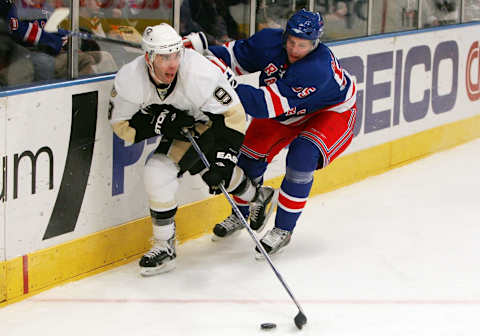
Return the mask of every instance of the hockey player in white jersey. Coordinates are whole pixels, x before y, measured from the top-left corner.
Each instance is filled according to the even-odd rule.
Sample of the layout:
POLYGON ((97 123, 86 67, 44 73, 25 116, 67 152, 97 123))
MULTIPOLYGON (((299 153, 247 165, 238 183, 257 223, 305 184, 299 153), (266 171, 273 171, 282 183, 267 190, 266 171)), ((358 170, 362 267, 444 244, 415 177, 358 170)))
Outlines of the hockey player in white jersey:
POLYGON ((176 255, 175 242, 175 222, 174 217, 177 210, 177 201, 175 197, 179 184, 179 177, 186 171, 192 174, 202 173, 202 178, 208 185, 211 193, 220 193, 218 186, 222 183, 233 194, 255 193, 255 188, 236 165, 238 152, 243 140, 246 127, 246 120, 243 108, 237 95, 223 72, 211 62, 193 50, 184 48, 182 39, 172 27, 165 23, 152 27, 147 27, 142 37, 142 48, 146 53, 121 68, 116 76, 111 96, 109 118, 115 133, 129 143, 134 143, 156 136, 161 135, 160 145, 146 161, 144 178, 145 188, 148 195, 153 227, 153 247, 140 260, 141 275, 150 275, 166 272, 174 268, 176 255), (210 161, 211 168, 207 170, 190 144, 183 134, 183 129, 189 129, 210 161))

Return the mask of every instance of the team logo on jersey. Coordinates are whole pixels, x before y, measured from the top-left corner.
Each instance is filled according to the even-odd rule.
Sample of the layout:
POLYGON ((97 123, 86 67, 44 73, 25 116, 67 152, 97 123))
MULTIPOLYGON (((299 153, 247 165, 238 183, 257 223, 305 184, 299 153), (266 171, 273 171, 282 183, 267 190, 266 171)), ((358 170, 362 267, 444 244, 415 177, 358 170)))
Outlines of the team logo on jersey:
POLYGON ((271 63, 266 66, 268 67, 265 67, 264 72, 269 76, 278 71, 278 68, 272 63, 271 63))

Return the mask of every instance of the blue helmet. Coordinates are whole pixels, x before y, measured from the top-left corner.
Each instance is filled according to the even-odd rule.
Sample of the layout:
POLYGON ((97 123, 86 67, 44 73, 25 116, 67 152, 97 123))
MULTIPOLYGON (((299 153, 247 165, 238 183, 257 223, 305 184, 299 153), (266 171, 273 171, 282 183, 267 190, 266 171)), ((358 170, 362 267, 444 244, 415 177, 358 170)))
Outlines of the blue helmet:
POLYGON ((316 13, 301 9, 291 16, 288 21, 286 26, 285 33, 285 39, 287 35, 292 35, 299 38, 316 41, 320 38, 323 33, 323 28, 324 24, 323 19, 320 13, 316 12, 316 13))

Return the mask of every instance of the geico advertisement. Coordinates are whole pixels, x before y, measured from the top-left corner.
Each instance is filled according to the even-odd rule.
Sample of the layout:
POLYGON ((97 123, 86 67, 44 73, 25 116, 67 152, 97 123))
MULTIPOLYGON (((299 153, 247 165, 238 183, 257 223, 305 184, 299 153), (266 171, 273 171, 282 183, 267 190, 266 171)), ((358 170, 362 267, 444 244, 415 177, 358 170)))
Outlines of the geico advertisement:
POLYGON ((347 45, 341 45, 332 47, 344 68, 356 78, 358 115, 355 130, 356 137, 348 151, 354 151, 403 137, 450 122, 470 117, 478 113, 479 86, 478 25, 473 25, 468 27, 400 36, 388 39, 367 40, 347 45))
MULTIPOLYGON (((4 113, 2 129, 7 129, 0 145, 2 152, 1 205, 5 222, 0 222, 4 227, 7 259, 89 234, 148 215, 148 205, 143 184, 143 166, 146 158, 156 147, 158 138, 129 146, 114 135, 107 119, 108 102, 112 81, 106 80, 92 83, 8 97, 0 99, 4 113)), ((480 91, 479 84, 479 40, 475 32, 478 25, 460 28, 331 46, 341 63, 357 80, 358 119, 355 129, 356 136, 350 148, 350 152, 387 142, 453 121, 467 118, 478 113, 480 91)), ((208 197, 207 190, 199 178, 186 175, 177 198, 183 203, 208 197)), ((277 160, 269 169, 269 177, 277 176, 284 170, 284 160, 277 160)))

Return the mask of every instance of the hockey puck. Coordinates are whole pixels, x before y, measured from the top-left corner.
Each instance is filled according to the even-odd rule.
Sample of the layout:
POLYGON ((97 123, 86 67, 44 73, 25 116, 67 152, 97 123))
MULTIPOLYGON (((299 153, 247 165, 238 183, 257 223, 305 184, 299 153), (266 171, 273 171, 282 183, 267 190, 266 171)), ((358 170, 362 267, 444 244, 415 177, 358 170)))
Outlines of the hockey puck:
POLYGON ((276 328, 276 324, 274 323, 262 323, 261 325, 261 329, 264 330, 270 330, 276 328))

